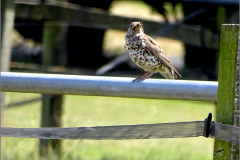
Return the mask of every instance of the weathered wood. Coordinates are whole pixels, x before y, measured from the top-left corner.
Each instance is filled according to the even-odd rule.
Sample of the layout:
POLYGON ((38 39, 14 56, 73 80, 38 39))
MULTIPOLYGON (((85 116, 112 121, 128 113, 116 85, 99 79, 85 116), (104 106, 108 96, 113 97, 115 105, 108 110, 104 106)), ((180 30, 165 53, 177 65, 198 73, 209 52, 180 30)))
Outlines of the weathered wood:
POLYGON ((11 44, 11 38, 13 27, 15 15, 15 7, 14 0, 7 0, 9 1, 4 1, 4 2, 1 7, 2 10, 1 11, 3 17, 0 18, 2 18, 1 23, 2 23, 1 34, 2 41, 1 42, 1 71, 9 71, 10 62, 11 44))
MULTIPOLYGON (((233 25, 223 25, 222 27, 220 45, 219 69, 219 80, 218 97, 216 115, 216 122, 229 125, 237 125, 234 123, 238 117, 236 115, 239 110, 239 105, 237 110, 234 106, 236 91, 236 87, 235 83, 239 84, 239 79, 236 83, 236 61, 238 45, 238 41, 239 25, 233 25)), ((239 153, 233 150, 240 145, 232 144, 228 142, 217 140, 215 140, 214 149, 214 160, 227 159, 238 159, 239 153), (222 150, 222 152, 218 151, 222 150)))
MULTIPOLYGON (((52 139, 81 139, 102 140, 113 139, 117 140, 128 139, 148 139, 155 138, 153 139, 166 138, 185 138, 190 137, 207 136, 203 133, 204 127, 204 121, 193 121, 191 122, 186 122, 164 123, 148 124, 128 125, 108 126, 86 127, 82 127, 62 128, 58 127, 36 128, 18 128, 2 127, 0 132, 1 137, 10 137, 29 138, 52 139)), ((239 144, 239 127, 235 127, 227 125, 216 123, 212 123, 211 126, 215 128, 215 132, 211 130, 210 138, 218 139, 237 144, 239 144)))
MULTIPOLYGON (((51 107, 50 99, 46 100, 47 99, 43 100, 42 101, 41 119, 41 127, 50 127, 50 105, 51 107)), ((39 153, 41 157, 47 156, 50 149, 51 148, 50 141, 46 140, 44 140, 40 139, 39 144, 39 153)), ((48 95, 42 95, 43 97, 48 95)))
MULTIPOLYGON (((239 82, 240 76, 239 78, 240 74, 240 36, 238 33, 238 49, 236 59, 236 67, 235 80, 235 84, 234 107, 233 122, 233 126, 238 126, 238 127, 240 126, 239 121, 240 109, 239 111, 240 107, 240 99, 239 95, 240 91, 239 93, 240 87, 239 82)), ((239 159, 240 150, 239 149, 239 145, 233 144, 231 149, 232 153, 231 158, 234 159, 239 159)))
POLYGON ((54 65, 65 66, 66 62, 66 40, 67 26, 60 26, 52 25, 52 23, 50 22, 45 22, 43 43, 44 47, 43 62, 43 66, 49 66, 47 67, 54 65))
MULTIPOLYGON (((237 85, 238 90, 237 91, 235 95, 234 113, 234 121, 233 125, 236 126, 240 127, 239 126, 239 79, 237 84, 236 82, 235 85, 237 85)), ((232 144, 231 149, 231 159, 238 160, 239 158, 240 151, 239 148, 239 144, 232 144)), ((238 69, 238 73, 239 75, 239 71, 238 69)))
MULTIPOLYGON (((7 1, 1 1, 1 59, 0 57, 1 63, 1 72, 4 71, 9 71, 10 67, 11 53, 11 38, 13 27, 15 15, 15 7, 14 0, 9 0, 7 1)), ((5 93, 3 92, 1 92, 1 98, 0 115, 2 119, 2 109, 5 105, 5 93)), ((0 121, 1 123, 1 119, 0 121)))
MULTIPOLYGON (((49 26, 47 21, 45 24, 43 36, 44 49, 43 52, 43 71, 45 71, 45 68, 49 67, 51 65, 65 65, 66 61, 66 57, 65 59, 66 53, 66 27, 60 26, 56 26, 50 25, 49 26)), ((52 98, 48 99, 44 99, 42 102, 42 108, 41 127, 61 127, 61 120, 62 110, 63 96, 61 95, 42 95, 45 96, 53 96, 52 98)), ((43 157, 47 156, 50 150, 48 149, 51 148, 58 155, 60 155, 61 151, 61 141, 59 140, 40 140, 40 145, 39 152, 41 157, 43 157)))
POLYGON ((30 138, 53 139, 85 139, 100 140, 113 139, 117 140, 130 139, 136 139, 169 138, 192 137, 196 137, 203 136, 202 130, 204 126, 204 121, 193 121, 191 122, 187 122, 165 123, 147 124, 129 125, 107 126, 85 127, 60 128, 53 127, 45 128, 15 128, 3 127, 1 131, 1 136, 6 137, 13 137, 30 138))
MULTIPOLYGON (((160 33, 159 31, 165 28, 170 24, 166 23, 131 17, 127 17, 112 15, 107 12, 77 5, 67 3, 57 2, 53 2, 45 5, 38 5, 18 3, 16 5, 16 18, 22 19, 37 20, 43 20, 43 19, 51 21, 57 21, 64 22, 67 26, 67 23, 71 23, 75 25, 83 26, 91 28, 108 29, 115 29, 120 30, 127 31, 129 24, 133 21, 139 21, 143 22, 145 31, 148 34, 160 33)), ((186 44, 189 44, 199 46, 202 44, 199 38, 200 30, 201 30, 199 26, 189 25, 182 25, 172 30, 169 34, 164 35, 164 37, 179 40, 186 44)), ((215 49, 219 49, 219 40, 218 42, 219 37, 206 29, 205 33, 205 40, 207 48, 215 49)))
MULTIPOLYGON (((47 96, 53 96, 52 98, 48 99, 43 98, 42 103, 42 112, 41 123, 41 127, 61 127, 62 125, 61 121, 62 111, 63 96, 61 95, 43 95, 44 97, 47 96)), ((61 154, 62 143, 61 140, 45 140, 41 139, 40 141, 39 152, 41 157, 43 157, 47 156, 51 149, 49 148, 52 148, 52 151, 59 155, 61 154)))

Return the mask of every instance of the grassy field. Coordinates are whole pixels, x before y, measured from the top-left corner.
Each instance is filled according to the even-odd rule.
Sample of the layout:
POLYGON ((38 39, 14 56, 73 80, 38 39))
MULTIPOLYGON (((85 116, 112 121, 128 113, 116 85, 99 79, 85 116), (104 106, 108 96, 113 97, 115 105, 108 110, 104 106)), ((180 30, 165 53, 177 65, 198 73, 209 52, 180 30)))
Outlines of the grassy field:
MULTIPOLYGON (((193 121, 204 120, 207 116, 209 112, 215 113, 215 107, 214 103, 183 101, 157 100, 142 99, 122 98, 96 97, 86 96, 72 96, 68 95, 64 97, 63 127, 75 127, 94 126, 117 125, 140 124, 161 123, 187 121, 193 121)), ((95 140, 63 140, 63 148, 62 157, 59 158, 54 155, 49 155, 48 159, 55 160, 96 160, 114 160, 112 159, 131 160, 137 159, 144 160, 154 159, 173 160, 205 160, 212 159, 213 151, 213 139, 207 138, 199 137, 197 138, 158 139, 146 140, 103 140, 99 141, 95 140)), ((4 109, 3 120, 2 126, 7 127, 20 127, 31 128, 40 126, 41 102, 30 104, 15 108, 4 109)), ((38 139, 6 138, 1 138, 2 142, 1 158, 4 160, 32 160, 39 159, 38 154, 38 139)), ((114 14, 143 18, 162 21, 162 16, 154 11, 147 5, 142 2, 133 2, 117 1, 112 4, 110 12, 114 14), (128 12, 133 9, 136 12, 128 12)), ((107 30, 105 37, 104 50, 107 54, 122 54, 126 51, 124 47, 124 37, 127 33, 114 30, 107 30)), ((177 57, 185 55, 181 42, 163 38, 156 38, 156 39, 170 58, 175 56, 177 57)), ((11 102, 33 97, 41 96, 37 94, 17 93, 7 93, 7 102, 11 102)))
MULTIPOLYGON (((189 121, 204 120, 207 116, 209 112, 215 113, 215 107, 213 103, 185 101, 154 100, 144 99, 120 98, 101 97, 80 96, 64 96, 63 127, 95 126, 137 124, 161 123, 170 122, 189 121)), ((63 147, 62 158, 57 158, 53 155, 49 155, 49 159, 77 160, 80 159, 99 159, 103 160, 110 159, 130 159, 165 159, 203 160, 212 159, 213 149, 213 139, 200 137, 197 138, 158 139, 146 140, 103 140, 99 141, 95 140, 63 140, 63 147)), ((22 159, 27 160, 38 159, 38 139, 6 138, 2 138, 2 154, 1 158, 4 160, 11 160, 22 159)), ((5 109, 3 116, 3 127, 39 127, 40 121, 40 110, 41 102, 27 105, 16 108, 5 109)), ((37 94, 15 93, 7 93, 8 101, 14 101, 37 96, 37 94)))

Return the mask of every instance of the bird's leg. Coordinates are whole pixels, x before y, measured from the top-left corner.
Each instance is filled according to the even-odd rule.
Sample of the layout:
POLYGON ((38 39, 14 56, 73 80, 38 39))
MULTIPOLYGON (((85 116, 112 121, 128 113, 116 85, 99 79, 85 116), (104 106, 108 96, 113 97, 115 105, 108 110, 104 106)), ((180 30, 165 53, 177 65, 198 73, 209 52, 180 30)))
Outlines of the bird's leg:
POLYGON ((135 81, 138 82, 142 80, 146 79, 150 77, 155 73, 153 72, 148 72, 142 76, 137 76, 136 79, 133 80, 134 83, 135 81))

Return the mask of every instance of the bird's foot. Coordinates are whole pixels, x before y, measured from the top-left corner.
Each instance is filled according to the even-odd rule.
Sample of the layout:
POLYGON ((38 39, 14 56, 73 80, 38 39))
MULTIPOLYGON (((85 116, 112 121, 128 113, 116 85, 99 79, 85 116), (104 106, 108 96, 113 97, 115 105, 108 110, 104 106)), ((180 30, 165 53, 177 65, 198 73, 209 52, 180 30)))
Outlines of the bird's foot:
POLYGON ((135 82, 143 81, 141 80, 147 79, 142 76, 138 76, 133 80, 133 84, 135 82))
POLYGON ((134 82, 138 82, 141 81, 150 77, 155 73, 153 72, 154 73, 150 72, 148 72, 142 76, 138 76, 133 80, 133 84, 134 82))

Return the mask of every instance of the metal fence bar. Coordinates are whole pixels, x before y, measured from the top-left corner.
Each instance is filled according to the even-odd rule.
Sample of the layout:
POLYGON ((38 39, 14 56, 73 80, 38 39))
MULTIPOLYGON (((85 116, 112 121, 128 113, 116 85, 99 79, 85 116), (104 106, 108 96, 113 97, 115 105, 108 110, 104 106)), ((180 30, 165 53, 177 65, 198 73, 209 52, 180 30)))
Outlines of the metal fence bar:
POLYGON ((94 96, 124 97, 135 98, 165 99, 178 100, 210 101, 216 102, 217 98, 218 82, 200 81, 172 80, 149 79, 139 82, 132 83, 133 78, 112 77, 88 76, 65 75, 57 74, 44 74, 24 73, 2 72, 1 75, 1 91, 6 92, 28 92, 32 93, 53 94, 85 95, 94 96))

